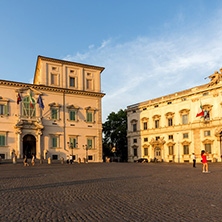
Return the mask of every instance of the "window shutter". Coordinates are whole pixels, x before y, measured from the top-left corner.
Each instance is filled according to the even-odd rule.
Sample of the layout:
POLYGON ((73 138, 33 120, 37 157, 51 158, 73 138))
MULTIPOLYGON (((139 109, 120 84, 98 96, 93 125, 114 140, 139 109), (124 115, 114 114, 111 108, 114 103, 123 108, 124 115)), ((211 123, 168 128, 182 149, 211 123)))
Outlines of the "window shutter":
POLYGON ((5 146, 5 135, 0 135, 0 146, 5 146))
POLYGON ((52 145, 53 147, 57 147, 57 137, 53 137, 52 140, 52 145))
POLYGON ((4 115, 8 115, 8 105, 6 103, 4 106, 4 115))

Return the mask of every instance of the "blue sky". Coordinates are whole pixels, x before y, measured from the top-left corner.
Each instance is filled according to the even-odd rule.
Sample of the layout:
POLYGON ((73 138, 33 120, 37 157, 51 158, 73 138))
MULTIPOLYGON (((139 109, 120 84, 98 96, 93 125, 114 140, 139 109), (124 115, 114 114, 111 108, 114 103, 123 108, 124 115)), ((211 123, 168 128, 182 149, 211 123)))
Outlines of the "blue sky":
POLYGON ((54 0, 37 1, 23 0, 0 0, 0 79, 24 82, 32 82, 37 56, 39 55, 105 67, 106 68, 102 75, 102 90, 107 94, 103 99, 103 122, 110 112, 125 108, 129 105, 190 88, 209 82, 203 79, 222 67, 222 1, 218 0, 124 0, 66 0, 62 1, 54 0))

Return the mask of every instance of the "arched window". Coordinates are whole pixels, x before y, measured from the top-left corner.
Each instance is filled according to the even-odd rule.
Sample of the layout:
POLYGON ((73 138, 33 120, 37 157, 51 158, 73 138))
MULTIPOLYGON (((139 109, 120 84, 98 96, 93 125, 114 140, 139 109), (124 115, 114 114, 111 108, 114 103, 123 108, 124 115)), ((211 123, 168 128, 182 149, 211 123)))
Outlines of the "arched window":
POLYGON ((24 98, 23 101, 23 112, 22 112, 24 116, 36 116, 35 100, 34 99, 29 97, 30 96, 28 96, 24 98), (32 99, 33 109, 31 105, 31 104, 30 99, 32 99))

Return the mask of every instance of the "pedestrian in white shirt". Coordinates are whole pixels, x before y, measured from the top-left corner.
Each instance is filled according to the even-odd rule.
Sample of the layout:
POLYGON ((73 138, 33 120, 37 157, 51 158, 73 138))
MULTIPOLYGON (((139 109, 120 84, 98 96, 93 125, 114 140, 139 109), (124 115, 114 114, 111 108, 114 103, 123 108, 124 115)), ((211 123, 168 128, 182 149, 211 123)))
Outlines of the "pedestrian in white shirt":
POLYGON ((196 165, 196 159, 195 152, 194 154, 193 152, 191 157, 193 161, 193 166, 195 169, 196 165))

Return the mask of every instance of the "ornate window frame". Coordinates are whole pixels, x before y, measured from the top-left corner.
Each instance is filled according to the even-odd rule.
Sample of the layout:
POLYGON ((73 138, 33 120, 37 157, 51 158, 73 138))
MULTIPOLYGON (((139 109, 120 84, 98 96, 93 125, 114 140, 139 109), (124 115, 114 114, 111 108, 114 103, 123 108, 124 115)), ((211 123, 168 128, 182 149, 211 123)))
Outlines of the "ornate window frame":
POLYGON ((130 121, 131 125, 132 132, 136 132, 138 129, 138 124, 137 126, 138 120, 134 119, 133 119, 130 121), (136 124, 136 130, 134 130, 134 124, 136 124))
POLYGON ((85 110, 85 115, 86 119, 85 117, 85 122, 89 123, 90 124, 95 123, 95 115, 96 111, 99 111, 97 109, 90 106, 84 108, 85 110), (92 120, 89 119, 90 115, 88 114, 92 114, 92 120))
POLYGON ((143 129, 142 130, 147 130, 148 128, 148 122, 149 118, 145 117, 144 116, 141 120, 143 129), (146 129, 145 128, 145 124, 144 126, 145 122, 147 124, 146 127, 146 129))
POLYGON ((68 121, 74 122, 78 122, 79 121, 78 116, 79 118, 78 112, 80 108, 81 107, 76 106, 72 104, 65 107, 68 109, 69 117, 67 120, 68 121), (70 116, 70 112, 72 111, 75 111, 75 120, 71 120, 70 116))
POLYGON ((0 96, 0 105, 4 106, 3 110, 4 108, 3 114, 0 114, 1 117, 8 116, 9 116, 8 107, 9 109, 9 100, 4 98, 0 96))
POLYGON ((183 109, 179 111, 179 113, 181 117, 181 121, 182 125, 190 124, 189 123, 189 121, 190 117, 189 119, 190 109, 183 109), (183 116, 186 115, 187 115, 187 123, 183 123, 183 116))
POLYGON ((169 127, 173 126, 174 124, 174 117, 175 113, 173 112, 168 112, 165 114, 166 120, 166 126, 169 127), (169 126, 169 119, 172 119, 172 125, 169 126))
POLYGON ((60 115, 60 111, 61 105, 57 103, 54 102, 47 105, 50 106, 50 115, 49 119, 52 120, 56 121, 57 120, 61 120, 60 115), (52 110, 57 110, 57 118, 53 119, 55 118, 52 118, 53 112, 52 114, 52 110))
POLYGON ((156 114, 152 117, 153 121, 153 124, 155 129, 161 128, 160 125, 161 116, 162 115, 156 114), (158 126, 156 125, 156 121, 158 121, 158 126), (156 128, 156 126, 157 126, 157 127, 156 128))
POLYGON ((203 117, 203 121, 209 121, 210 119, 211 116, 212 118, 212 109, 213 105, 209 104, 206 104, 202 105, 202 107, 204 112, 209 112, 209 118, 208 119, 204 118, 203 117))

